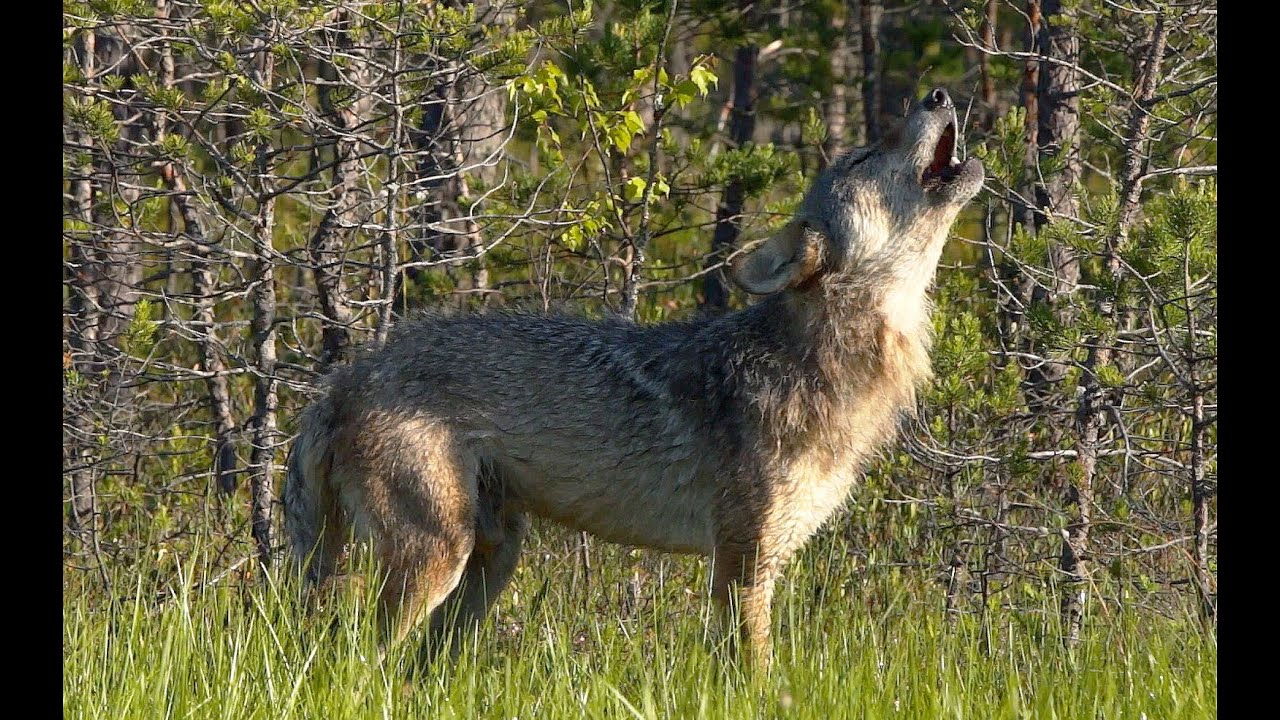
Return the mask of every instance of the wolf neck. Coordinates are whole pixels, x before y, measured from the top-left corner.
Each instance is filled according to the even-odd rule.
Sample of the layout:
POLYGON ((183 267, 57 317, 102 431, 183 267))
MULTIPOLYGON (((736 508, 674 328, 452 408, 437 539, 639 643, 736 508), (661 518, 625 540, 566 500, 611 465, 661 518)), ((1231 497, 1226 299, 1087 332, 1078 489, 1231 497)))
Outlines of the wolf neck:
POLYGON ((834 281, 821 290, 825 296, 821 301, 802 310, 812 316, 806 325, 813 334, 812 342, 826 353, 834 383, 849 393, 865 383, 900 385, 914 393, 915 387, 928 379, 929 367, 928 353, 931 343, 930 303, 927 292, 932 279, 932 267, 925 270, 912 270, 885 283, 886 277, 869 283, 855 278, 834 281))
POLYGON ((904 272, 871 274, 863 272, 827 278, 811 291, 781 300, 788 325, 803 335, 798 344, 811 350, 804 364, 813 381, 793 386, 797 396, 790 405, 806 407, 806 417, 798 422, 782 422, 776 429, 782 436, 791 431, 802 444, 801 435, 856 464, 893 436, 901 412, 913 410, 917 389, 929 379, 931 368, 929 353, 931 342, 930 304, 927 293, 936 263, 924 258, 904 272))

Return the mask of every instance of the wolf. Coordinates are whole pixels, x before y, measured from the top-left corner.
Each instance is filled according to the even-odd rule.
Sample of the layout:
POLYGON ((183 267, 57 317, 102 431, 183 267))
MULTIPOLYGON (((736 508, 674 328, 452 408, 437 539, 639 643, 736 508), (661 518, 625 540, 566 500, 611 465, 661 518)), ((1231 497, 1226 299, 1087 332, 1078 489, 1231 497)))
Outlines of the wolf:
POLYGON ((952 223, 984 183, 982 163, 956 157, 957 117, 947 91, 934 88, 880 142, 839 157, 817 177, 786 226, 731 265, 738 284, 761 300, 733 313, 654 325, 514 313, 422 317, 402 322, 385 343, 330 373, 323 394, 301 414, 283 494, 287 535, 301 569, 313 583, 329 578, 349 537, 369 544, 387 576, 378 599, 388 645, 429 617, 432 628, 481 620, 512 574, 532 514, 616 543, 711 557, 711 596, 730 613, 752 666, 771 664, 771 603, 776 580, 795 551, 841 506, 867 459, 893 439, 901 414, 913 410, 916 392, 930 376, 930 285, 952 223))

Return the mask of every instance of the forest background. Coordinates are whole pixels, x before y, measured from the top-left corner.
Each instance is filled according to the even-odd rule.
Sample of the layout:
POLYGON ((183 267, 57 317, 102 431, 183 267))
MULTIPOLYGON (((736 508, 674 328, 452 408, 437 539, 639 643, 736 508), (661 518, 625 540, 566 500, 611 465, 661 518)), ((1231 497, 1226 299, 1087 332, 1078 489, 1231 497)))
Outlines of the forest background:
MULTIPOLYGON (((975 622, 991 644, 1030 621, 1070 649, 1093 618, 1131 612, 1212 633, 1216 612, 1217 468, 1216 2, 1137 0, 801 0, 790 3, 616 0, 609 2, 367 2, 355 0, 97 0, 64 3, 64 603, 77 618, 118 611, 123 600, 159 607, 198 588, 256 588, 282 564, 278 488, 295 417, 324 372, 416 310, 516 308, 630 317, 644 324, 736 309, 748 301, 723 272, 727 260, 783 222, 814 175, 842 151, 875 141, 929 87, 947 87, 963 121, 961 152, 984 159, 987 187, 957 222, 937 276, 933 380, 899 446, 872 467, 844 511, 811 544, 841 569, 805 592, 855 597, 854 607, 881 608, 899 587, 945 627, 975 622)), ((703 572, 698 561, 594 544, 588 537, 538 525, 522 572, 494 625, 517 629, 546 572, 624 626, 668 600, 667 580, 703 572)))

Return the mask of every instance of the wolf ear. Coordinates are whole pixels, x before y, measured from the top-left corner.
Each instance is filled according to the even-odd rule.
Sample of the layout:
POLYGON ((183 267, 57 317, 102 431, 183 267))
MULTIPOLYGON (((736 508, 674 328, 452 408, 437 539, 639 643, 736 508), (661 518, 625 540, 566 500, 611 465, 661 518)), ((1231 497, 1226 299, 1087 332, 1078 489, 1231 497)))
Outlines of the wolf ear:
POLYGON ((785 226, 774 236, 747 255, 733 267, 733 273, 739 285, 750 294, 763 295, 775 293, 785 289, 802 285, 812 278, 821 268, 823 258, 824 238, 820 233, 802 221, 793 221, 785 226))

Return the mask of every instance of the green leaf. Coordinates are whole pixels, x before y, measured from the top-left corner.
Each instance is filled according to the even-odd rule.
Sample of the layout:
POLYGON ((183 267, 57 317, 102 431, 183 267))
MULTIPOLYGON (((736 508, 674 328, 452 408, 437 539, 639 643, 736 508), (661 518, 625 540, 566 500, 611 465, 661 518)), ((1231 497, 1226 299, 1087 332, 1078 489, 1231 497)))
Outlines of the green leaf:
POLYGON ((623 125, 615 125, 608 130, 608 136, 612 144, 623 153, 626 153, 630 147, 632 136, 623 125))
POLYGON ((704 98, 709 92, 709 86, 714 86, 718 87, 718 78, 715 73, 703 66, 698 66, 693 68, 690 74, 690 79, 697 88, 704 98))
POLYGON ((676 108, 682 108, 688 105, 696 96, 697 87, 692 81, 686 80, 679 83, 671 90, 670 101, 676 108))
POLYGON ((635 202, 640 200, 647 185, 647 181, 639 177, 632 177, 624 184, 623 193, 625 198, 629 201, 635 202))
POLYGON ((623 123, 626 129, 633 134, 637 134, 644 131, 644 123, 640 116, 635 111, 627 111, 623 113, 623 123))

